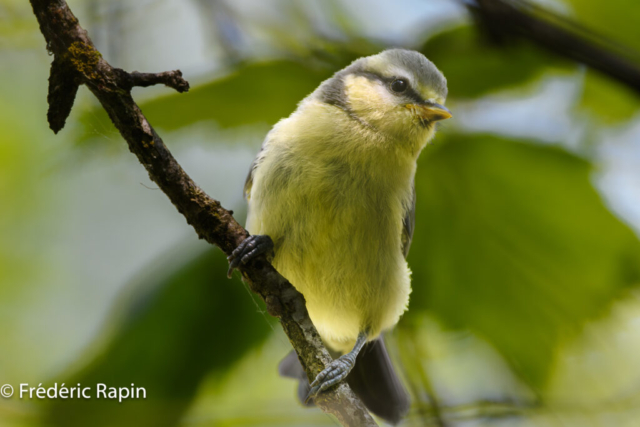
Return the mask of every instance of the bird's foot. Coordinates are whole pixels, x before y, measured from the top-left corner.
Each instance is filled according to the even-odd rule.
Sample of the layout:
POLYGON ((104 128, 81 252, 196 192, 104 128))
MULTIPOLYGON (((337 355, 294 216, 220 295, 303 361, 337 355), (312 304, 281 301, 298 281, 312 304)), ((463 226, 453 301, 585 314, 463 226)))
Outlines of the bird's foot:
POLYGON ((229 269, 227 275, 230 279, 234 269, 235 269, 241 264, 245 264, 260 255, 273 250, 274 246, 272 239, 267 235, 252 235, 243 240, 227 259, 229 262, 229 269))
POLYGON ((314 381, 310 385, 311 388, 307 397, 306 401, 338 383, 346 378, 353 368, 356 361, 356 354, 348 353, 331 362, 328 367, 318 374, 314 381))

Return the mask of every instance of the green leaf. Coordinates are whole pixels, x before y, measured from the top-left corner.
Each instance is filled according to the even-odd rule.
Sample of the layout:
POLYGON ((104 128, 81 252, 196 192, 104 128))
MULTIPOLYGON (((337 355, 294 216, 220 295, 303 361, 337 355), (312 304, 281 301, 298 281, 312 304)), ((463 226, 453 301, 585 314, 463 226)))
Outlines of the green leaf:
POLYGON ((514 43, 502 46, 494 46, 485 41, 473 27, 466 26, 443 32, 429 39, 421 50, 443 73, 447 78, 450 96, 458 98, 475 98, 491 92, 523 84, 532 80, 551 68, 568 67, 568 63, 526 42, 514 43))
POLYGON ((449 327, 469 329, 483 337, 497 349, 523 379, 536 388, 543 386, 547 378, 559 344, 577 333, 587 320, 606 313, 612 302, 623 294, 623 289, 640 283, 640 244, 633 232, 608 210, 591 184, 591 167, 588 162, 558 148, 510 141, 493 136, 472 136, 450 135, 444 143, 440 139, 421 156, 416 183, 417 205, 416 227, 409 262, 413 272, 413 291, 408 316, 429 309, 449 327))
POLYGON ((280 60, 271 62, 257 63, 244 66, 228 76, 196 88, 184 96, 177 94, 156 99, 142 104, 141 108, 155 126, 169 130, 179 128, 198 121, 211 120, 224 128, 255 123, 263 123, 272 124, 291 114, 299 101, 314 90, 320 82, 332 74, 330 70, 319 70, 295 61, 280 60))
POLYGON ((46 425, 70 427, 99 426, 170 426, 175 425, 194 397, 203 378, 210 373, 223 374, 251 348, 262 343, 271 330, 266 318, 257 308, 237 275, 231 281, 226 278, 227 260, 219 249, 210 249, 176 269, 147 278, 140 287, 141 292, 130 301, 113 336, 99 355, 65 382, 68 388, 78 384, 92 389, 90 400, 79 399, 55 400, 47 412, 46 425), (96 383, 103 383, 110 387, 145 387, 147 398, 122 401, 96 398, 96 383))
POLYGON ((613 124, 631 119, 636 113, 640 111, 640 97, 634 92, 619 83, 599 74, 589 69, 585 77, 584 87, 581 100, 579 107, 588 112, 594 115, 603 122, 609 124, 613 124))

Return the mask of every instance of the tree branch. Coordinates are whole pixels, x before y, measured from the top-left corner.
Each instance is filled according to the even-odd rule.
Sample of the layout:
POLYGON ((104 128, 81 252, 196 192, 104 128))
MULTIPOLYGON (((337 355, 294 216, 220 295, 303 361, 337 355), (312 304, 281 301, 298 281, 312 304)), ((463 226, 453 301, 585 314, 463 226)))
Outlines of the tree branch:
POLYGON ((159 84, 163 84, 168 87, 172 88, 181 93, 189 91, 189 83, 183 79, 181 71, 177 70, 159 73, 145 73, 135 72, 127 73, 120 69, 116 69, 121 75, 121 86, 129 90, 136 86, 141 87, 146 87, 159 84))
MULTIPOLYGON (((129 94, 132 87, 162 83, 182 92, 188 90, 188 84, 177 71, 156 74, 128 73, 113 67, 104 60, 64 0, 30 0, 50 53, 55 55, 51 70, 48 120, 53 131, 58 132, 63 126, 72 106, 78 86, 83 83, 95 95, 133 152, 148 172, 151 179, 158 185, 201 238, 221 248, 227 255, 249 235, 247 231, 234 220, 232 214, 198 187, 177 162, 129 94)), ((250 289, 262 297, 270 314, 279 318, 283 328, 297 353, 309 379, 313 379, 332 360, 309 317, 303 296, 262 257, 239 268, 250 289)), ((375 426, 376 424, 362 403, 344 382, 319 396, 314 400, 322 410, 335 416, 344 426, 375 426)))
POLYGON ((525 38, 561 56, 584 64, 624 84, 640 95, 640 65, 626 58, 624 54, 630 54, 629 50, 623 51, 621 48, 570 21, 523 0, 462 0, 476 18, 479 25, 495 42, 502 43, 507 42, 513 36, 525 38))

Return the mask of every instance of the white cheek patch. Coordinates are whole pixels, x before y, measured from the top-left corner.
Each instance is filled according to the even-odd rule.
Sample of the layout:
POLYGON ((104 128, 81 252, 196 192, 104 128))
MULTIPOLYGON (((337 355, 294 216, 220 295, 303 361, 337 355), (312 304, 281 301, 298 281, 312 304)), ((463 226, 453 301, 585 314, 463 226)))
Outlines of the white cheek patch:
POLYGON ((364 76, 348 75, 345 79, 345 90, 347 99, 350 107, 354 113, 366 121, 377 121, 381 119, 391 105, 391 96, 378 81, 373 81, 364 76))
POLYGON ((411 135, 411 130, 420 129, 415 123, 416 119, 408 109, 402 107, 398 102, 398 98, 394 95, 379 81, 356 75, 350 75, 345 78, 344 85, 349 107, 356 116, 387 135, 411 135))

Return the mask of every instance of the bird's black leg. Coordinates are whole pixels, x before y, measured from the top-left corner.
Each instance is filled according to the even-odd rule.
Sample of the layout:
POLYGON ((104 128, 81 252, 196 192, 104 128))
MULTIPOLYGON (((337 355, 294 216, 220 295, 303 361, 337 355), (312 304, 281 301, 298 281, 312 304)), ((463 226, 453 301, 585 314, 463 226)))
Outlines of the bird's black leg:
POLYGON ((243 240, 227 259, 230 263, 227 275, 230 279, 234 269, 238 267, 241 263, 245 264, 259 255, 266 253, 273 250, 274 246, 272 239, 267 235, 252 235, 243 240))
POLYGON ((314 381, 310 384, 311 388, 307 397, 307 401, 321 392, 331 387, 346 378, 353 368, 355 364, 357 356, 367 341, 367 333, 361 332, 358 336, 354 348, 348 353, 331 362, 328 367, 318 374, 314 381))

